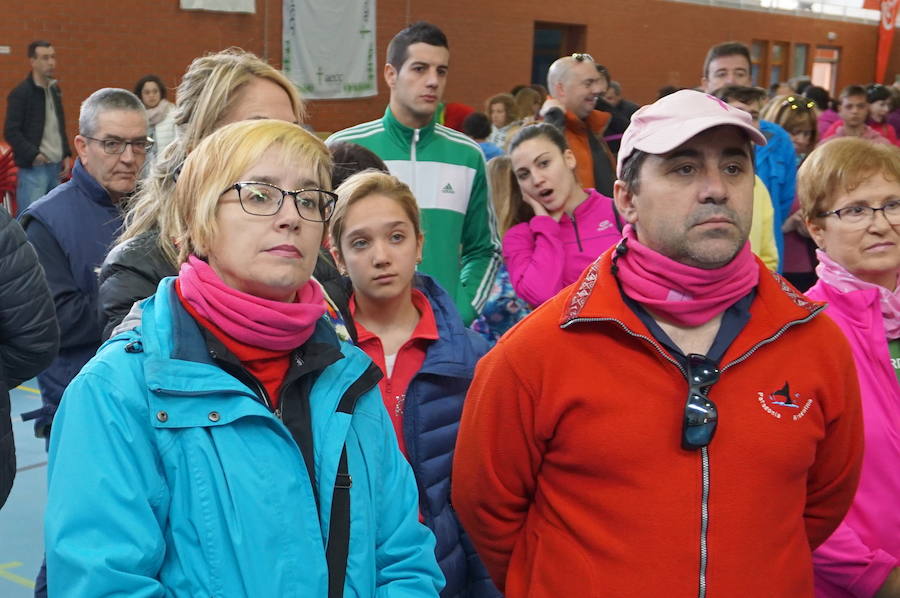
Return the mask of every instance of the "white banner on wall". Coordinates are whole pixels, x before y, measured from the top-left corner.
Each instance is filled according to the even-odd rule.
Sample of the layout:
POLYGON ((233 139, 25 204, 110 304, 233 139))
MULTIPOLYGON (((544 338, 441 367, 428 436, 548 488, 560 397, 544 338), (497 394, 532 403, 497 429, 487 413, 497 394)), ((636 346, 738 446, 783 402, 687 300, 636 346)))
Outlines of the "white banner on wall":
POLYGON ((184 10, 201 10, 223 12, 255 13, 255 0, 180 0, 180 8, 184 10))
POLYGON ((375 0, 284 0, 283 68, 288 77, 297 84, 306 99, 335 99, 376 96, 379 72, 377 68, 375 39, 375 0))

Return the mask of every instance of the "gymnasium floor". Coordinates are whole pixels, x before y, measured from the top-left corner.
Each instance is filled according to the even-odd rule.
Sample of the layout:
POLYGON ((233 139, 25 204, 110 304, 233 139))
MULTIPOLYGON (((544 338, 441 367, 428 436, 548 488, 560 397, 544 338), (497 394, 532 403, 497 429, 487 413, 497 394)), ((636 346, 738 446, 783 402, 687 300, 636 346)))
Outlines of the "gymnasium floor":
POLYGON ((46 501, 46 488, 47 458, 43 440, 34 438, 32 424, 21 422, 20 413, 40 407, 40 400, 35 379, 10 392, 17 454, 17 473, 12 491, 7 502, 0 511, 0 595, 4 598, 23 598, 33 596, 33 581, 41 563, 43 552, 42 519, 46 501))

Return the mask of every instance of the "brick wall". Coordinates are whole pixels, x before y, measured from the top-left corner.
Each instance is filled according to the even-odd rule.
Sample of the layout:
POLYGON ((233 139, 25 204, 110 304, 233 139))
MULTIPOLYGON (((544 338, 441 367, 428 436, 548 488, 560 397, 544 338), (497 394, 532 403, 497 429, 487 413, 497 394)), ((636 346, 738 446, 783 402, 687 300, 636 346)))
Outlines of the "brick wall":
POLYGON ((5 115, 7 93, 23 79, 30 69, 26 47, 33 39, 45 39, 55 46, 57 57, 57 74, 63 94, 67 128, 71 137, 77 132, 77 117, 80 102, 98 88, 109 86, 130 89, 139 78, 150 73, 158 74, 168 86, 175 87, 192 59, 206 52, 237 45, 263 56, 267 53, 272 63, 280 63, 281 5, 280 0, 257 0, 257 15, 181 11, 176 0, 44 0, 40 2, 17 0, 1 0, 0 45, 11 46, 12 54, 0 56, 0 113, 5 115))
MULTIPOLYGON (((661 85, 696 86, 707 47, 719 41, 760 39, 840 46, 843 52, 837 88, 853 82, 868 82, 872 76, 877 38, 875 26, 653 0, 518 0, 514 5, 501 0, 457 0, 453 2, 429 2, 409 0, 380 0, 376 7, 379 63, 383 60, 389 38, 411 20, 426 19, 442 26, 451 44, 451 73, 445 100, 464 102, 480 110, 486 97, 530 80, 533 25, 535 21, 584 24, 587 31, 586 50, 608 66, 625 88, 627 96, 639 102, 651 101, 661 85), (839 35, 833 43, 826 39, 828 31, 839 35)), ((79 102, 99 86, 131 87, 143 74, 156 73, 173 88, 193 57, 234 44, 266 57, 277 67, 281 60, 281 1, 257 0, 257 14, 249 15, 181 11, 176 0, 45 0, 40 3, 4 0, 0 25, 0 45, 12 46, 12 54, 0 56, 0 114, 5 114, 5 94, 29 72, 25 48, 32 39, 47 38, 56 48, 69 134, 74 136, 79 102)), ((379 81, 379 96, 362 100, 315 101, 310 104, 312 121, 318 130, 331 131, 380 116, 388 99, 385 85, 379 81)), ((889 69, 890 74, 900 72, 900 39, 898 35, 889 69)))

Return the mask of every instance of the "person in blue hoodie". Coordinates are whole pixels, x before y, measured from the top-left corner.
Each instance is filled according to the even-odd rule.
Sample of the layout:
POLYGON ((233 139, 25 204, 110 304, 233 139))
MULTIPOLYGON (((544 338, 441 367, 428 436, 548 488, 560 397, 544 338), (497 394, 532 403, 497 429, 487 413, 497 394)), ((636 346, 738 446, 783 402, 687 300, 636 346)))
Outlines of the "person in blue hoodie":
POLYGON ((797 154, 790 136, 779 124, 759 118, 766 99, 766 92, 760 88, 735 85, 728 85, 715 91, 715 96, 725 102, 743 110, 752 116, 754 127, 760 130, 767 140, 766 144, 756 148, 754 159, 755 173, 764 184, 769 193, 774 211, 773 232, 779 258, 778 265, 778 272, 782 272, 784 263, 784 234, 782 229, 785 222, 790 215, 796 194, 797 154))
POLYGON ((45 536, 50 596, 310 596, 334 598, 356 596, 436 597, 445 582, 435 559, 433 534, 419 522, 416 481, 397 445, 377 387, 380 371, 360 349, 339 340, 326 318, 322 289, 311 277, 335 198, 330 188, 331 159, 325 144, 295 124, 272 120, 250 120, 227 125, 203 140, 187 159, 173 194, 178 216, 179 275, 162 279, 155 294, 134 307, 123 330, 106 342, 65 391, 51 434, 45 536))
POLYGON ((489 348, 484 338, 465 327, 451 297, 433 278, 415 272, 421 259, 423 242, 417 203, 409 187, 394 176, 371 169, 351 176, 337 189, 338 200, 330 225, 331 251, 340 270, 347 275, 352 286, 350 307, 357 334, 357 342, 384 374, 379 386, 386 410, 392 422, 399 447, 412 466, 419 491, 419 517, 436 535, 435 555, 447 581, 441 598, 500 596, 449 504, 452 460, 464 398, 473 375, 476 362, 489 348))

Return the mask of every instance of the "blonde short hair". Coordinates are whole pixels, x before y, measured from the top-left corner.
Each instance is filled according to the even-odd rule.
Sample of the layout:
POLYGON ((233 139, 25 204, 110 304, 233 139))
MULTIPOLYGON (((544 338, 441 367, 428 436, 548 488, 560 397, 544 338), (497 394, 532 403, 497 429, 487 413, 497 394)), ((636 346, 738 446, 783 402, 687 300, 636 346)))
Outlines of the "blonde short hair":
POLYGON ((404 183, 394 176, 374 169, 368 169, 351 176, 344 181, 336 191, 338 198, 330 222, 330 244, 332 249, 342 255, 340 242, 344 232, 345 221, 349 208, 357 202, 373 194, 378 194, 386 196, 396 201, 402 208, 412 224, 417 237, 421 234, 420 213, 417 202, 410 188, 404 183))
POLYGON ((800 129, 807 129, 811 130, 810 147, 814 147, 818 140, 817 120, 818 112, 814 102, 810 99, 797 94, 790 95, 776 95, 767 102, 760 112, 759 119, 776 123, 790 133, 800 129))
POLYGON ((843 137, 830 140, 817 147, 805 160, 798 171, 797 178, 797 193, 802 213, 806 219, 812 220, 831 207, 837 195, 851 191, 867 179, 880 174, 891 180, 900 182, 900 148, 886 144, 878 144, 857 137, 843 137))
POLYGON ((172 228, 176 218, 171 200, 179 170, 190 152, 205 138, 221 126, 222 119, 232 107, 242 87, 255 78, 267 79, 280 86, 288 95, 297 122, 302 122, 306 114, 303 101, 295 85, 282 73, 252 53, 233 47, 222 51, 196 58, 187 69, 177 89, 174 117, 176 126, 176 138, 160 155, 129 205, 124 231, 119 239, 120 243, 154 229, 159 229, 158 244, 166 258, 174 264, 179 253, 173 242, 175 232, 172 228))
POLYGON ((266 150, 276 146, 281 149, 282 159, 308 164, 321 188, 330 189, 332 161, 330 153, 322 140, 297 125, 278 120, 264 119, 238 122, 223 127, 207 137, 189 155, 176 185, 172 202, 176 220, 175 243, 178 248, 178 264, 184 263, 191 254, 206 257, 212 240, 217 236, 216 216, 219 200, 224 190, 261 159, 266 150))

